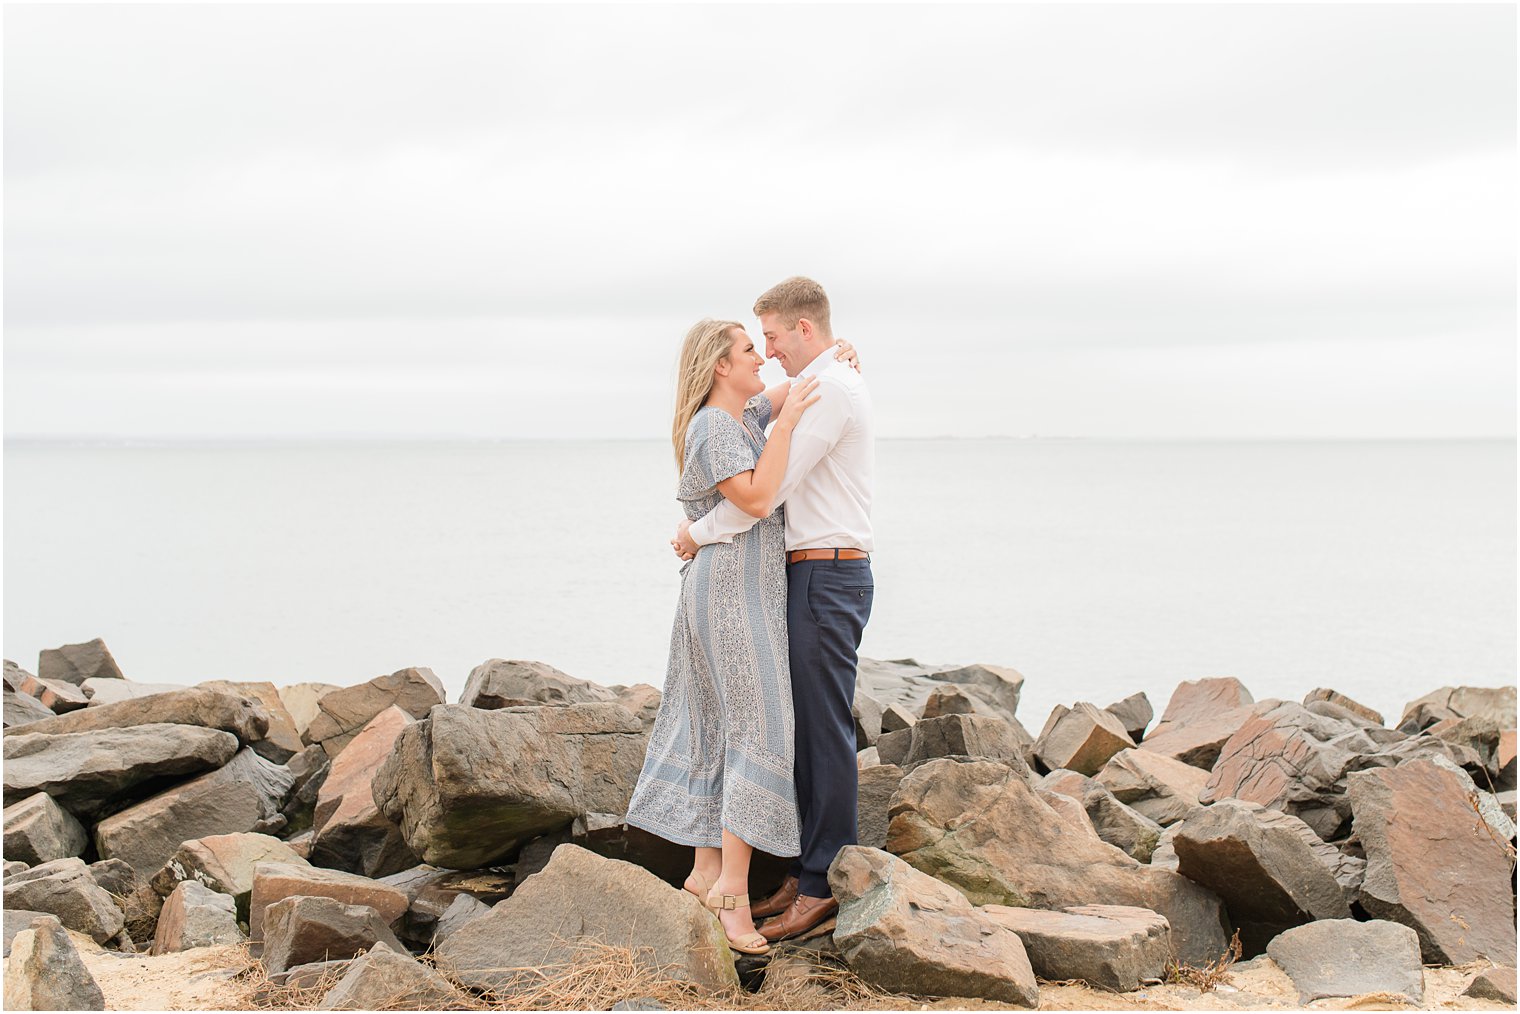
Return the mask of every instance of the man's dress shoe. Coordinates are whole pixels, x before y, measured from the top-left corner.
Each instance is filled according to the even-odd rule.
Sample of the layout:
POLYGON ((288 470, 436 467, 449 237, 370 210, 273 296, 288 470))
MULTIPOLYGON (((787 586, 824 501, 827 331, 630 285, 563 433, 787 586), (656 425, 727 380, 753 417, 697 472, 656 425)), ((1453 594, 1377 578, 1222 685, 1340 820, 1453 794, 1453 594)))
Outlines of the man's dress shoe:
POLYGON ((759 928, 760 934, 772 943, 804 933, 837 913, 838 905, 834 898, 814 898, 799 894, 784 913, 763 923, 759 928))
POLYGON ((773 893, 752 906, 751 913, 753 918, 762 919, 782 914, 789 908, 798 893, 800 880, 794 876, 787 876, 779 888, 773 893))

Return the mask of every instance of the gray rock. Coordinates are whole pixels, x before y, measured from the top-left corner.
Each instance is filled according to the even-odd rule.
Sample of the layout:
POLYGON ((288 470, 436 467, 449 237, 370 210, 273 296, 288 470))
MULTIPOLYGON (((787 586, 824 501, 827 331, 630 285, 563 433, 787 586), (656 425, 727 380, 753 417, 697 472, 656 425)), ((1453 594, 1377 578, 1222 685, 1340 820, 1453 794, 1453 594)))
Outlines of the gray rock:
POLYGON ((618 702, 637 717, 647 732, 651 730, 657 716, 662 697, 661 690, 647 684, 640 683, 629 686, 615 685, 609 688, 616 694, 618 702))
POLYGON ((260 755, 275 763, 283 763, 302 751, 305 746, 293 717, 289 712, 279 691, 273 683, 268 681, 244 681, 210 680, 202 682, 199 686, 232 694, 257 701, 269 716, 269 725, 265 736, 252 745, 260 755))
MULTIPOLYGON (((256 831, 270 827, 271 818, 278 818, 283 791, 288 791, 290 775, 245 747, 221 768, 170 789, 99 822, 94 832, 97 849, 103 857, 123 859, 145 877, 153 877, 186 841, 212 836, 256 831)), ((282 822, 275 820, 273 829, 277 830, 282 822)))
POLYGON ((1352 916, 1343 887, 1304 838, 1314 833, 1294 817, 1237 800, 1224 800, 1211 806, 1196 808, 1179 827, 1172 843, 1179 861, 1178 872, 1217 893, 1223 899, 1231 919, 1240 932, 1246 957, 1261 954, 1269 941, 1287 929, 1317 919, 1348 919, 1352 916))
POLYGON ((935 718, 957 714, 972 714, 975 709, 975 702, 962 688, 953 684, 945 684, 932 690, 926 698, 920 717, 925 718, 935 718))
POLYGON ((263 739, 269 728, 269 715, 257 701, 219 691, 197 688, 185 688, 83 709, 34 723, 27 728, 27 734, 80 733, 155 724, 187 725, 230 732, 245 744, 263 739))
POLYGON ((31 927, 34 921, 40 918, 57 918, 48 914, 24 909, 14 909, 7 906, 3 913, 3 956, 9 956, 12 942, 16 934, 31 927))
POLYGON ((301 864, 264 861, 255 866, 249 910, 250 938, 257 942, 264 938, 265 911, 281 900, 297 896, 329 898, 345 905, 360 905, 375 909, 386 926, 392 925, 405 913, 408 903, 406 893, 393 886, 351 874, 312 867, 301 864))
POLYGON ((1424 959, 1431 964, 1460 964, 1482 957, 1507 965, 1516 953, 1515 909, 1511 887, 1512 867, 1504 843, 1496 841, 1467 798, 1465 783, 1452 772, 1424 759, 1395 766, 1352 773, 1347 793, 1354 816, 1353 831, 1365 852, 1367 868, 1359 899, 1362 908, 1374 918, 1399 922, 1415 930, 1424 959))
POLYGON ((852 703, 852 717, 854 722, 856 738, 856 749, 861 750, 874 745, 882 730, 882 704, 857 686, 852 703))
POLYGON ((413 667, 375 678, 363 684, 327 694, 318 703, 318 715, 312 720, 303 737, 308 744, 320 744, 330 757, 336 757, 350 741, 377 715, 393 705, 414 718, 424 718, 433 706, 443 703, 446 698, 444 687, 430 668, 413 667))
POLYGON ((88 865, 88 869, 92 878, 101 888, 117 898, 123 898, 145 885, 145 881, 126 863, 118 859, 104 859, 88 865))
POLYGON ((155 778, 194 773, 216 767, 228 761, 237 751, 237 739, 226 732, 180 725, 158 724, 119 729, 45 735, 28 732, 4 738, 4 798, 8 806, 36 792, 47 793, 60 805, 81 816, 94 816, 133 788, 155 778))
POLYGON ((892 802, 887 848, 915 867, 960 890, 974 903, 1055 909, 1084 904, 1120 904, 1150 909, 1167 917, 1181 959, 1197 966, 1218 959, 1226 948, 1223 906, 1215 894, 1170 871, 1143 865, 1116 848, 1096 840, 1059 816, 1015 769, 999 763, 938 760, 927 763, 905 776, 892 802))
POLYGON ((561 706, 584 703, 617 702, 621 699, 613 688, 570 676, 543 662, 492 658, 475 667, 469 675, 459 703, 469 706, 489 710, 528 706, 561 706))
POLYGON ((12 940, 4 978, 4 1008, 15 1011, 71 1011, 104 1010, 104 995, 86 968, 64 926, 55 918, 45 915, 36 919, 29 928, 18 933, 12 940))
POLYGON ((152 889, 162 897, 168 897, 181 883, 193 881, 213 891, 233 897, 239 920, 248 921, 250 899, 258 863, 269 862, 307 866, 307 862, 285 843, 271 836, 257 833, 235 833, 209 836, 182 842, 165 864, 151 879, 152 889))
POLYGON ((455 932, 473 920, 489 912, 490 906, 468 894, 461 893, 456 896, 449 906, 437 920, 432 942, 435 946, 440 944, 455 932))
POLYGON ((895 704, 909 715, 921 713, 929 693, 941 684, 956 684, 974 700, 978 713, 1009 720, 1015 718, 1024 677, 1011 668, 978 664, 966 666, 923 665, 912 659, 881 661, 863 658, 858 662, 856 686, 868 693, 886 708, 895 704))
POLYGON ((665 883, 640 867, 600 857, 570 844, 559 847, 544 870, 522 883, 510 897, 450 935, 435 951, 439 969, 466 988, 511 991, 524 983, 520 970, 570 961, 580 940, 635 949, 638 960, 703 989, 720 990, 738 987, 733 959, 720 925, 693 895, 665 883))
POLYGON ((1375 725, 1384 726, 1384 718, 1379 712, 1356 701, 1349 697, 1329 688, 1317 688, 1307 693, 1302 702, 1306 708, 1317 702, 1325 702, 1375 725))
POLYGON ((285 835, 291 836, 309 830, 314 822, 316 803, 326 779, 331 770, 331 760, 320 745, 311 745, 287 761, 285 767, 293 779, 291 791, 281 812, 286 819, 285 835))
POLYGON ((887 733, 910 729, 917 720, 916 716, 905 710, 900 704, 887 704, 882 710, 882 732, 887 733))
POLYGON ((1267 955, 1289 976, 1298 990, 1300 1003, 1307 1004, 1322 998, 1351 997, 1369 993, 1391 994, 1416 1007, 1424 1004, 1423 975, 1419 943, 1413 930, 1388 921, 1359 922, 1348 918, 1323 920, 1288 929, 1267 944, 1267 955))
POLYGON ((1398 725, 1398 729, 1412 734, 1417 733, 1445 719, 1475 717, 1490 717, 1503 728, 1512 729, 1516 727, 1517 698, 1515 685, 1491 688, 1473 687, 1443 687, 1407 705, 1398 725))
POLYGON ((830 887, 840 906, 834 938, 850 968, 866 982, 886 990, 917 995, 985 998, 1029 1008, 1038 1007, 1039 997, 1035 975, 1019 936, 985 915, 957 891, 883 851, 856 845, 843 847, 829 869, 830 887))
POLYGON ((84 643, 64 645, 58 648, 40 651, 38 675, 42 678, 78 685, 88 678, 124 679, 122 672, 102 639, 97 638, 84 643))
POLYGON ((1515 1006, 1517 999, 1517 975, 1515 967, 1495 966, 1480 972, 1468 983, 1462 995, 1478 999, 1490 1000, 1515 1006))
POLYGON ((4 855, 9 860, 20 861, 32 865, 82 854, 88 843, 88 835, 80 822, 57 804, 49 794, 39 792, 5 808, 3 816, 4 830, 4 855))
POLYGON ((459 1009, 465 997, 441 975, 404 952, 399 952, 377 943, 372 949, 352 961, 343 976, 326 995, 317 1010, 440 1010, 459 1009))
POLYGON ((1150 820, 1164 827, 1174 823, 1199 805, 1199 796, 1207 784, 1208 773, 1170 757, 1138 749, 1127 749, 1115 754, 1094 777, 1111 791, 1115 798, 1150 820))
POLYGON ((52 712, 60 714, 87 706, 91 700, 80 687, 57 680, 49 680, 26 673, 18 668, 16 672, 18 684, 15 689, 34 697, 52 712))
POLYGON ((262 925, 263 941, 262 962, 267 971, 283 971, 308 962, 350 958, 366 952, 378 944, 405 956, 407 950, 390 929, 387 921, 374 908, 364 905, 345 904, 329 897, 315 896, 291 896, 269 905, 264 911, 262 925))
POLYGON ((1171 931, 1165 918, 1147 909, 1126 906, 1094 905, 1070 907, 1061 912, 990 905, 983 907, 982 913, 1020 936, 1035 974, 1047 980, 1081 979, 1097 987, 1122 992, 1137 990, 1146 979, 1161 979, 1172 956, 1171 931))
POLYGON ((891 765, 876 765, 859 772, 857 798, 857 843, 875 848, 885 848, 891 799, 901 781, 904 773, 901 768, 891 765))
POLYGON ((373 779, 374 800, 386 818, 399 825, 409 847, 427 863, 463 869, 485 866, 511 855, 523 842, 569 825, 576 817, 592 813, 624 814, 642 765, 647 740, 641 723, 621 705, 604 703, 484 711, 463 705, 436 706, 428 718, 406 727, 373 779))
POLYGON ((79 858, 65 858, 38 865, 5 881, 3 888, 4 907, 43 912, 56 916, 65 927, 87 935, 99 943, 104 943, 117 935, 125 924, 123 913, 109 894, 96 883, 85 863, 79 858))
POLYGON ((1118 718, 1131 740, 1137 744, 1142 741, 1146 729, 1154 716, 1153 708, 1145 692, 1139 692, 1108 706, 1104 709, 1118 718))
POLYGON ((1139 862, 1148 863, 1164 831, 1161 826, 1118 800, 1101 783, 1093 782, 1084 794, 1082 801, 1084 808, 1099 839, 1121 850, 1139 862))
POLYGON ((857 769, 861 770, 882 764, 877 748, 873 746, 857 752, 857 769))
POLYGON ((1017 722, 980 714, 953 714, 935 718, 921 718, 906 732, 884 735, 878 742, 878 752, 884 764, 897 764, 908 772, 930 760, 943 757, 975 758, 1000 761, 1027 771, 1024 755, 1030 737, 1017 722), (907 739, 907 748, 899 760, 889 759, 887 750, 893 751, 904 735, 907 739))
POLYGON ((27 726, 55 717, 55 713, 35 698, 26 693, 7 689, 3 693, 3 725, 6 730, 27 726))
POLYGON ((186 881, 179 884, 165 901, 158 919, 152 948, 153 954, 162 954, 194 948, 241 942, 244 938, 237 921, 234 900, 230 895, 218 893, 194 881, 186 881))
POLYGON ((19 861, 10 861, 8 860, 4 862, 3 871, 3 876, 7 879, 13 875, 19 873, 24 872, 28 869, 30 864, 19 861))
POLYGON ((1070 709, 1059 706, 1054 710, 1034 745, 1034 754, 1046 769, 1067 769, 1094 776, 1117 752, 1134 746, 1119 718, 1086 702, 1080 702, 1070 709))

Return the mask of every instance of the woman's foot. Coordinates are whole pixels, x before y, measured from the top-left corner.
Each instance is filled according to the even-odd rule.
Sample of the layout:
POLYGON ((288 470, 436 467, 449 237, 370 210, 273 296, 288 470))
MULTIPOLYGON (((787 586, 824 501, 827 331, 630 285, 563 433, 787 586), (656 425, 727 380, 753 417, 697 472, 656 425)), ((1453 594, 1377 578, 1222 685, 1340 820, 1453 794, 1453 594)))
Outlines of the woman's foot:
POLYGON ((707 898, 719 875, 718 871, 706 871, 700 868, 694 868, 685 881, 683 889, 692 894, 706 907, 707 898))
POLYGON ((769 953, 769 943, 756 930, 750 908, 750 900, 745 890, 747 885, 730 885, 720 881, 712 889, 706 900, 707 906, 715 912, 732 949, 741 953, 753 955, 769 953))

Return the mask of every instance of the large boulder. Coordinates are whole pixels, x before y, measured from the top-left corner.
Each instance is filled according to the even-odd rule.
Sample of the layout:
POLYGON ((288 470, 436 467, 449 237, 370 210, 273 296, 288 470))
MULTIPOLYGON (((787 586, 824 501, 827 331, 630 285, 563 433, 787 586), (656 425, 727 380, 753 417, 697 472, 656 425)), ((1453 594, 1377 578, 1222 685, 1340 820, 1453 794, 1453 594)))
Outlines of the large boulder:
POLYGON ((264 923, 267 910, 276 903, 294 896, 303 896, 327 898, 346 905, 366 906, 376 911, 384 925, 391 926, 406 912, 407 895, 396 887, 356 875, 293 863, 261 862, 255 868, 249 911, 250 940, 264 940, 264 923))
POLYGON ((570 676, 543 662, 492 658, 475 667, 468 676, 459 704, 489 710, 528 706, 559 706, 584 703, 619 702, 619 695, 612 688, 570 676))
POLYGON ((860 771, 858 777, 857 804, 857 840, 859 844, 875 848, 884 848, 888 830, 891 800, 904 774, 902 769, 894 765, 878 764, 860 771))
POLYGON ((951 714, 938 717, 920 719, 908 729, 882 735, 877 744, 879 759, 885 764, 895 764, 908 771, 929 760, 940 757, 967 757, 1002 761, 1021 768, 1026 767, 1023 758, 1030 741, 1028 735, 1016 721, 981 714, 951 714))
POLYGON ((267 972, 282 972, 299 965, 321 960, 338 960, 356 957, 378 944, 402 954, 408 953, 378 911, 365 904, 345 904, 330 897, 296 895, 279 900, 264 909, 262 924, 262 962, 267 972))
POLYGON ((97 815, 132 789, 155 778, 195 773, 218 767, 231 759, 239 747, 236 737, 223 731, 182 725, 156 724, 116 729, 43 735, 26 732, 4 738, 4 796, 7 806, 36 792, 46 793, 71 812, 86 817, 97 815))
POLYGON ((855 731, 856 749, 862 750, 874 745, 882 733, 882 722, 883 704, 857 686, 853 696, 851 712, 855 731))
POLYGON ((1092 838, 1060 817, 1015 769, 1000 763, 936 760, 905 776, 892 805, 887 847, 915 867, 957 888, 974 903, 1056 909, 1085 904, 1119 904, 1151 909, 1167 917, 1181 959, 1197 965, 1216 960, 1227 948, 1222 904, 1216 895, 1173 872, 1143 865, 1116 848, 1092 838))
POLYGON ((708 991, 737 988, 733 959, 721 926, 692 894, 673 887, 637 866, 603 858, 572 845, 559 846, 545 870, 523 882, 510 897, 450 935, 435 951, 439 970, 467 988, 510 991, 524 984, 523 970, 568 963, 582 941, 634 950, 637 961, 708 991))
POLYGON ((233 899, 239 919, 246 922, 249 918, 249 904, 257 866, 261 863, 272 862, 305 867, 311 865, 283 841, 265 834, 244 832, 209 836, 183 842, 150 881, 152 889, 162 897, 168 897, 182 883, 193 881, 233 899))
POLYGON ((1208 781, 1208 774, 1200 769, 1167 756, 1138 749, 1126 749, 1117 754, 1093 777, 1111 791, 1115 798, 1161 826, 1166 826, 1178 821, 1199 804, 1199 797, 1208 781))
POLYGON ((1483 717, 1492 719, 1505 728, 1515 728, 1517 705, 1516 687, 1512 684, 1501 687, 1443 687, 1408 704, 1398 724, 1399 729, 1408 733, 1417 733, 1443 720, 1456 718, 1483 717))
POLYGON ((1152 732, 1152 736, 1159 736, 1255 702, 1252 695, 1239 680, 1233 677, 1217 677, 1182 682, 1176 687, 1160 720, 1152 732))
POLYGON ((1146 909, 1126 906, 1104 905, 1073 906, 1060 911, 989 905, 980 910, 987 917, 1015 932, 1021 939, 1035 973, 1045 980, 1081 979, 1096 987, 1122 992, 1136 991, 1145 980, 1162 979, 1173 954, 1170 927, 1163 916, 1146 909))
POLYGON ((1036 978, 1019 936, 975 908, 962 894, 884 851, 853 844, 840 850, 829 870, 829 885, 840 906, 833 940, 852 970, 869 984, 891 991, 919 995, 978 997, 1035 1009, 1039 1000, 1036 978))
POLYGON ((462 704, 436 707, 428 718, 405 728, 374 778, 374 799, 386 817, 400 826, 408 846, 427 863, 464 869, 489 865, 511 855, 525 840, 568 826, 575 818, 592 812, 624 814, 642 765, 647 740, 641 722, 619 704, 605 703, 485 711, 462 704))
POLYGON ((247 744, 263 739, 269 728, 270 716, 258 702, 242 696, 205 688, 189 688, 163 692, 110 704, 89 707, 30 724, 27 734, 78 733, 155 724, 175 724, 222 730, 237 736, 240 742, 247 744))
POLYGON ((1172 840, 1182 875, 1216 892, 1224 902, 1231 920, 1238 929, 1246 956, 1262 953, 1268 942, 1286 929, 1317 919, 1349 919, 1351 914, 1344 889, 1318 854, 1306 842, 1303 832, 1314 835, 1304 824, 1300 830, 1287 826, 1287 822, 1303 823, 1291 816, 1238 800, 1225 800, 1210 806, 1196 808, 1181 825, 1172 840))
POLYGON ((269 762, 246 747, 222 767, 163 792, 99 822, 95 829, 95 846, 102 857, 123 859, 146 878, 155 875, 186 841, 217 835, 276 829, 283 823, 279 810, 290 787, 290 774, 282 767, 269 762))
POLYGON ((1425 962, 1457 965, 1482 956, 1501 964, 1513 964, 1516 952, 1515 912, 1510 857, 1469 801, 1459 775, 1428 760, 1416 760, 1391 768, 1378 768, 1351 774, 1348 791, 1355 835, 1365 852, 1368 867, 1358 900, 1371 916, 1408 925, 1417 933, 1425 962))
POLYGON ((90 678, 102 678, 123 679, 123 674, 103 640, 98 638, 87 642, 64 645, 58 648, 40 651, 38 675, 46 679, 77 685, 90 678))
POLYGON ((445 691, 437 676, 428 668, 412 667, 372 679, 366 683, 327 694, 318 703, 318 713, 306 730, 302 738, 309 744, 320 744, 330 757, 335 757, 376 716, 393 705, 414 718, 425 717, 431 708, 446 701, 445 691))
POLYGON ((77 819, 57 804, 49 794, 39 792, 5 808, 3 815, 4 833, 3 846, 5 859, 35 865, 57 859, 82 855, 89 841, 87 832, 77 819))
POLYGON ((65 928, 55 917, 43 916, 15 936, 6 964, 4 980, 4 1008, 13 1011, 96 1011, 105 1009, 103 993, 85 966, 65 928))
POLYGON ((856 686, 881 703, 886 710, 895 705, 908 715, 920 715, 931 691, 945 684, 957 685, 972 699, 978 713, 1006 719, 1015 719, 1024 677, 1011 668, 980 664, 962 666, 921 664, 912 659, 885 661, 862 658, 858 661, 856 686))
POLYGON ((47 913, 56 916, 65 927, 89 936, 98 943, 104 943, 117 935, 125 924, 124 916, 109 894, 97 884, 86 864, 79 858, 65 858, 36 866, 6 879, 3 886, 4 907, 47 913))
POLYGON ((24 692, 6 688, 3 693, 3 728, 9 730, 23 727, 54 718, 56 714, 40 701, 24 692))
POLYGON ((1034 755, 1047 770, 1061 769, 1074 770, 1086 775, 1096 774, 1118 751, 1135 747, 1119 718, 1086 702, 1080 702, 1068 709, 1061 705, 1054 709, 1033 748, 1034 755))
POLYGON ((1138 747, 1143 750, 1168 757, 1207 771, 1213 768, 1225 743, 1260 710, 1260 705, 1246 705, 1190 721, 1186 724, 1162 730, 1159 726, 1150 733, 1138 747))
POLYGON ((1302 702, 1307 709, 1319 702, 1330 704, 1341 711, 1346 712, 1374 725, 1380 726, 1384 725, 1384 719, 1381 713, 1356 701, 1350 697, 1328 688, 1317 688, 1307 693, 1302 702))
POLYGON ((1382 999, 1401 1002, 1418 1007, 1424 1005, 1423 971, 1419 943, 1413 931, 1403 925, 1379 920, 1363 922, 1347 918, 1315 921, 1283 932, 1266 946, 1267 955, 1291 978, 1303 1005, 1320 999, 1379 994, 1382 999))
POLYGON ((372 781, 404 728, 416 720, 394 705, 373 718, 332 762, 330 769, 317 794, 313 826, 314 835, 308 857, 316 865, 343 870, 371 877, 382 877, 411 868, 420 861, 403 839, 399 827, 382 813, 374 800, 372 781))
POLYGON ((1246 722, 1225 745, 1199 798, 1204 805, 1226 798, 1242 799, 1298 816, 1326 840, 1337 838, 1350 817, 1350 808, 1344 797, 1345 778, 1365 754, 1377 754, 1381 748, 1363 730, 1349 724, 1313 714, 1299 704, 1286 701, 1246 722))
POLYGON ((1074 803, 1082 810, 1083 823, 1075 826, 1089 828, 1098 839, 1119 849, 1140 862, 1149 862, 1163 832, 1161 826, 1118 800, 1105 785, 1081 773, 1064 769, 1058 769, 1045 775, 1038 787, 1043 798, 1064 817, 1070 818, 1063 805, 1074 803))
POLYGON ((466 999, 451 983, 436 971, 403 952, 398 952, 378 942, 367 952, 349 962, 341 979, 325 994, 318 1010, 461 1010, 466 999))
POLYGON ((160 911, 152 944, 153 954, 163 954, 195 948, 237 943, 245 939, 238 925, 234 901, 231 896, 214 891, 195 881, 183 881, 171 892, 160 911))
POLYGON ((271 681, 243 681, 211 680, 201 682, 199 686, 228 693, 257 701, 269 716, 269 725, 265 737, 252 744, 260 755, 277 763, 282 763, 301 751, 305 745, 278 689, 271 681))

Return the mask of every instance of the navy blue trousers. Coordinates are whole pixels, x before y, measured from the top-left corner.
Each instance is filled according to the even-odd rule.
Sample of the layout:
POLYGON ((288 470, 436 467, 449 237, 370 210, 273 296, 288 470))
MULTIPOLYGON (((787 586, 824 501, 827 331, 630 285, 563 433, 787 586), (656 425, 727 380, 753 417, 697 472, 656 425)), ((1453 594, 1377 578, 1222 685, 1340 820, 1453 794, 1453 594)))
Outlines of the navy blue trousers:
POLYGON ((790 670, 796 735, 794 772, 800 817, 801 853, 791 870, 800 879, 799 893, 812 897, 832 897, 827 878, 828 869, 841 847, 857 842, 857 774, 856 741, 852 712, 859 644, 872 607, 874 584, 869 559, 853 560, 809 560, 788 565, 789 594, 788 614, 790 670))

